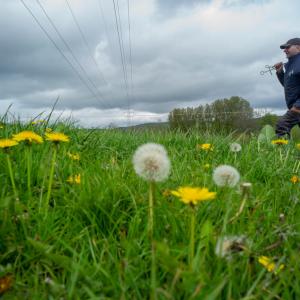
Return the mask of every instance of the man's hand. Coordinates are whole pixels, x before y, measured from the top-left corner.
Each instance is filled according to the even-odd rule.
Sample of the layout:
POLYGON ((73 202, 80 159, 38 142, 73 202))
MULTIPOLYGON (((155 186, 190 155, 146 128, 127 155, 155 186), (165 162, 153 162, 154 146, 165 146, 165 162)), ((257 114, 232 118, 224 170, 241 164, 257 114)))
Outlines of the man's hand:
POLYGON ((300 113, 300 108, 297 108, 293 106, 293 107, 289 110, 293 112, 300 113))
POLYGON ((275 68, 277 73, 279 73, 283 71, 283 63, 281 62, 274 64, 274 68, 275 68))

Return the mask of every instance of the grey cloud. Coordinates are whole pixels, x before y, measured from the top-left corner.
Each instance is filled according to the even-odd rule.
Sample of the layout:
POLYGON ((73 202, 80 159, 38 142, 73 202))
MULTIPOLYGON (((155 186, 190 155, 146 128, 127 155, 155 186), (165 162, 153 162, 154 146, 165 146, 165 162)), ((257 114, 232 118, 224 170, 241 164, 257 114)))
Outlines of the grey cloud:
MULTIPOLYGON (((229 6, 237 1, 222 1, 227 5, 226 10, 218 9, 214 18, 209 17, 209 10, 205 15, 205 8, 215 8, 214 1, 158 1, 152 14, 145 16, 132 13, 131 17, 133 85, 131 87, 129 58, 126 1, 119 1, 122 24, 127 73, 129 100, 124 85, 123 70, 114 20, 113 8, 110 2, 102 1, 106 23, 106 30, 98 8, 93 0, 87 0, 82 7, 72 5, 107 84, 103 83, 97 67, 91 59, 83 42, 62 0, 59 7, 50 2, 42 1, 85 69, 103 97, 94 97, 37 26, 26 10, 21 6, 19 1, 5 1, 0 12, 0 91, 0 106, 13 101, 21 112, 43 110, 52 106, 55 100, 59 95, 58 110, 72 111, 79 119, 82 112, 94 114, 107 111, 122 113, 126 110, 129 102, 131 109, 156 114, 166 113, 176 107, 205 104, 216 99, 237 95, 248 99, 253 107, 263 107, 284 108, 283 91, 275 77, 259 75, 260 70, 266 65, 285 59, 278 45, 296 33, 292 26, 298 19, 298 14, 292 15, 289 8, 277 1, 265 3, 261 1, 250 1, 254 4, 269 5, 262 11, 250 7, 244 10, 242 19, 236 18, 240 12, 229 6), (157 14, 167 9, 169 13, 167 18, 156 18, 157 14), (177 15, 176 10, 184 7, 184 14, 177 15), (203 4, 202 10, 198 8, 203 4)), ((64 52, 77 68, 70 55, 59 40, 34 2, 27 1, 41 19, 64 52)), ((89 88, 98 93, 80 69, 79 70, 89 88)), ((300 6, 299 2, 292 0, 291 5, 297 10, 300 6)), ((245 6, 249 1, 244 1, 245 6)))
POLYGON ((206 4, 211 2, 211 0, 156 0, 157 5, 159 10, 161 10, 161 9, 165 11, 171 12, 180 8, 185 7, 192 7, 195 5, 201 5, 206 4))
POLYGON ((224 0, 222 4, 223 9, 224 8, 228 8, 241 7, 249 5, 262 5, 273 1, 275 0, 224 0))

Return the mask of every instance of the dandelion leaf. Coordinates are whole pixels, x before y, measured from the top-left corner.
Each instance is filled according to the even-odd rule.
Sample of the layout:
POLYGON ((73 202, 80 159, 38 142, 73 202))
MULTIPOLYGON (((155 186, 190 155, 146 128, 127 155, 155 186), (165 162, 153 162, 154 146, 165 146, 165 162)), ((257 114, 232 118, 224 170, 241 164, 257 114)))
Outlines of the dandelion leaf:
POLYGON ((294 126, 291 131, 291 137, 294 141, 299 142, 300 142, 300 130, 299 126, 294 126))
POLYGON ((258 138, 258 142, 262 143, 265 142, 266 142, 266 138, 264 134, 260 133, 259 132, 258 138))
POLYGON ((43 243, 30 238, 27 238, 27 240, 32 247, 41 255, 49 261, 61 267, 69 269, 72 264, 72 262, 71 258, 67 257, 68 256, 52 253, 51 252, 51 251, 53 247, 49 245, 43 243))
POLYGON ((269 141, 270 140, 275 136, 275 131, 273 127, 270 125, 269 124, 265 125, 261 130, 261 134, 262 132, 266 137, 269 141))
POLYGON ((166 270, 171 272, 175 272, 178 267, 178 262, 176 258, 172 255, 171 256, 170 250, 167 244, 160 242, 156 242, 156 248, 157 258, 159 261, 162 267, 166 270))
POLYGON ((267 124, 261 130, 258 136, 258 141, 261 142, 269 142, 273 139, 275 135, 275 131, 273 127, 272 126, 267 124))

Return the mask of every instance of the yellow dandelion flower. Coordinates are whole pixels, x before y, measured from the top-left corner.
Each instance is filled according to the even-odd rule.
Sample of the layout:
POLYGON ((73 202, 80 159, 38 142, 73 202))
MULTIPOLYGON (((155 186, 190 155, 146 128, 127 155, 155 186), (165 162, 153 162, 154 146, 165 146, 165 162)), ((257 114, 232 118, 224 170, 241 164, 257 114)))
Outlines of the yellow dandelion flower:
POLYGON ((281 270, 285 267, 283 266, 285 265, 281 264, 278 266, 276 266, 276 265, 272 259, 266 256, 261 256, 258 258, 258 262, 265 267, 268 271, 269 272, 274 272, 276 274, 281 270))
POLYGON ((13 135, 13 140, 17 141, 18 142, 24 141, 30 144, 34 142, 39 144, 43 143, 43 140, 41 136, 31 131, 23 131, 17 134, 13 135))
POLYGON ((13 281, 13 277, 11 275, 7 275, 3 277, 0 277, 0 295, 4 294, 7 291, 11 288, 13 281))
POLYGON ((68 152, 67 154, 68 156, 71 160, 75 160, 79 161, 80 159, 80 155, 77 153, 71 154, 73 153, 68 152))
POLYGON ((205 144, 199 144, 198 143, 197 148, 205 151, 212 151, 213 149, 213 148, 212 144, 208 143, 203 143, 205 144))
POLYGON ((3 148, 4 150, 16 145, 18 145, 18 142, 14 140, 10 139, 0 139, 0 148, 3 148))
POLYGON ((204 165, 203 168, 205 170, 209 170, 210 168, 210 163, 209 165, 208 163, 204 165))
POLYGON ((52 128, 47 128, 44 130, 48 133, 49 133, 53 131, 52 128))
POLYGON ((171 191, 171 192, 174 196, 179 197, 181 201, 187 204, 195 205, 199 202, 209 200, 215 199, 216 195, 216 192, 211 192, 206 188, 202 188, 194 187, 196 188, 190 187, 179 187, 178 190, 171 191))
POLYGON ((294 175, 293 175, 290 180, 293 184, 295 184, 299 182, 300 182, 300 178, 298 176, 294 175))
POLYGON ((78 175, 71 176, 70 175, 66 181, 72 184, 74 183, 76 184, 80 184, 81 182, 81 176, 80 174, 76 174, 78 175))
POLYGON ((282 139, 278 139, 276 140, 272 140, 272 142, 270 142, 274 145, 284 145, 288 144, 288 140, 282 139))
POLYGON ((69 142, 69 137, 66 135, 62 133, 58 132, 52 132, 48 133, 45 133, 46 139, 46 140, 51 141, 55 143, 64 142, 69 142))
POLYGON ((5 127, 2 125, 0 125, 0 129, 3 129, 5 127))
POLYGON ((300 143, 298 143, 297 145, 296 143, 296 147, 299 151, 300 149, 300 143))

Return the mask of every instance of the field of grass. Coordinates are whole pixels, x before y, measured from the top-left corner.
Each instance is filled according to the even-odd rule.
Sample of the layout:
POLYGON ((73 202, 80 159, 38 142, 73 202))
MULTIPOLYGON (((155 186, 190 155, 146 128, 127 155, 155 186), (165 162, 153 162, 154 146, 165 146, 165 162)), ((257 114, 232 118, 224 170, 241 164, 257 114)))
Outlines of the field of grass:
POLYGON ((47 127, 67 135, 71 141, 57 144, 46 140, 42 143, 29 145, 23 142, 7 149, 0 149, 0 291, 3 299, 207 299, 300 299, 299 178, 294 176, 299 175, 300 151, 292 140, 286 145, 273 145, 269 141, 259 143, 256 136, 211 134, 194 131, 187 133, 165 131, 85 130, 66 124, 47 125, 42 123, 25 125, 18 123, 0 126, 0 138, 11 138, 13 134, 29 129, 43 137, 47 127), (149 183, 136 175, 131 160, 138 146, 149 142, 161 144, 167 151, 171 164, 170 176, 164 181, 153 184, 154 215, 153 240, 149 236, 149 183), (170 192, 184 186, 206 188, 211 192, 216 192, 215 199, 201 202, 194 207, 184 203, 170 192), (212 177, 215 168, 223 164, 233 166, 242 176, 235 187, 221 187, 216 185, 212 177), (238 152, 229 151, 232 142, 238 142, 243 148, 238 152), (191 244, 191 217, 195 214, 194 240, 191 244), (201 149, 200 144, 208 143, 214 146, 212 150, 201 149), (194 253, 191 257, 192 244, 194 253))

